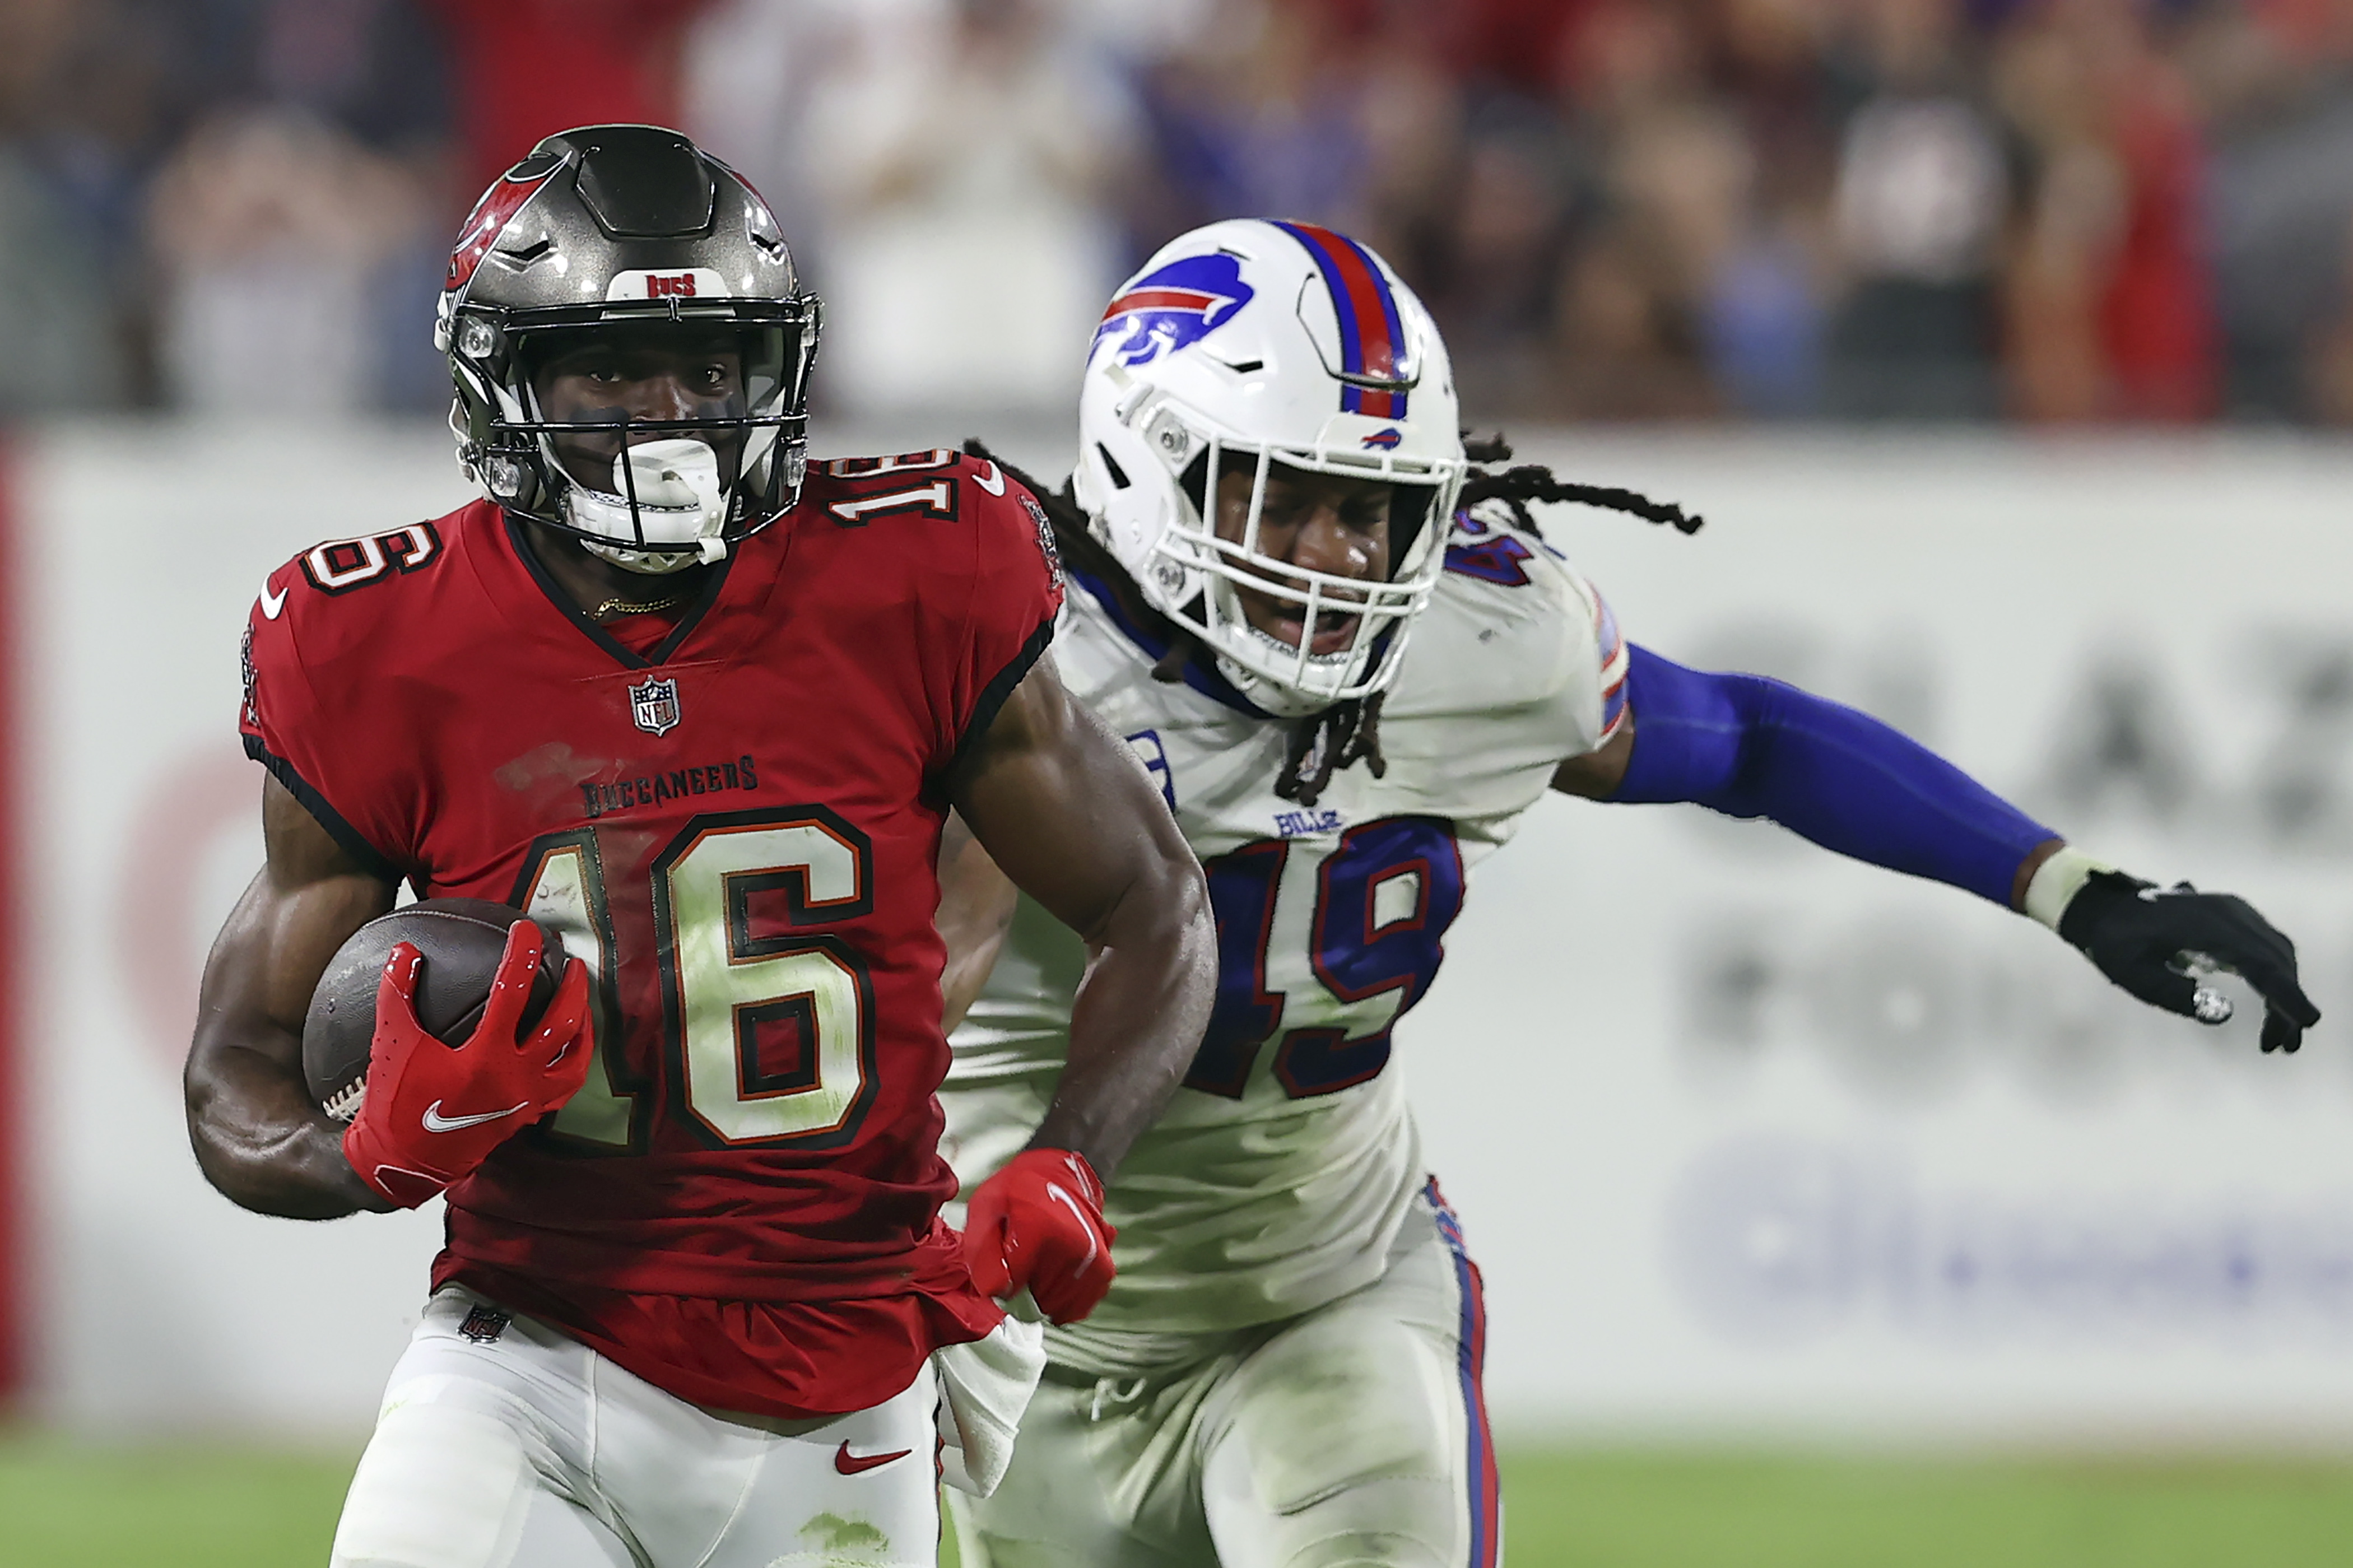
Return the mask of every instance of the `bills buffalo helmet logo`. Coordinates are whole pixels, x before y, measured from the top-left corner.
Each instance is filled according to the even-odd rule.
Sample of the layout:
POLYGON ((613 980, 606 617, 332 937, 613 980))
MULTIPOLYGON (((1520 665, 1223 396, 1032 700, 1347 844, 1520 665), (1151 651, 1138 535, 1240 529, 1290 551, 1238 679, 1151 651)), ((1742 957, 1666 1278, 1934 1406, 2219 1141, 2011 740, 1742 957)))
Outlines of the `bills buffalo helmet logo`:
POLYGON ((658 736, 676 727, 681 721, 681 708, 677 680, 649 679, 644 684, 628 687, 628 692, 636 726, 658 736))
POLYGON ((1362 440, 1363 447, 1386 450, 1397 448, 1402 441, 1402 433, 1393 426, 1366 437, 1362 440))
POLYGON ((1095 334, 1093 349, 1100 351, 1108 340, 1122 363, 1134 366, 1190 345, 1229 319, 1253 298, 1254 290, 1242 280, 1237 258, 1219 252, 1182 258, 1135 280, 1110 303, 1095 334))

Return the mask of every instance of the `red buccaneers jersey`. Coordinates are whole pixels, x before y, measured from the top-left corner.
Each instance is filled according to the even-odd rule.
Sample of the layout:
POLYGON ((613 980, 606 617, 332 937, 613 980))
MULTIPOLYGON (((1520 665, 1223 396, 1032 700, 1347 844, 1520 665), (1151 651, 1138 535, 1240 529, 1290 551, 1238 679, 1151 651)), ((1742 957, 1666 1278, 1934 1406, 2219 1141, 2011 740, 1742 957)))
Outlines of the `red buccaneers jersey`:
POLYGON ((936 1151, 944 1071, 934 862, 946 774, 1047 645, 1061 589, 1037 502, 991 465, 942 452, 816 465, 798 505, 723 562, 666 640, 641 657, 587 622, 541 571, 520 524, 481 501, 437 521, 311 549, 270 575, 248 628, 245 744, 357 859, 423 894, 508 901, 554 926, 596 973, 595 1062, 581 1093, 449 1191, 447 1246, 435 1273, 563 1324, 655 1383, 703 1404, 796 1414, 859 1408, 899 1391, 933 1347, 986 1333, 997 1314, 971 1287, 936 1212, 955 1181, 936 1151))

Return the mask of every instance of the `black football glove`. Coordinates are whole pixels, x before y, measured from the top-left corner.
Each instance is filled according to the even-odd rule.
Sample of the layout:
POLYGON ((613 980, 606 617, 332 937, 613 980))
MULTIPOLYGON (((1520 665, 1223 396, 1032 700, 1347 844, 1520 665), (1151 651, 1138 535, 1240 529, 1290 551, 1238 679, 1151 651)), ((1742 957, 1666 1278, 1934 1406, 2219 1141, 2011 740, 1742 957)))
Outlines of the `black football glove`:
POLYGON ((2238 973, 2251 984, 2266 1003, 2260 1044, 2263 1052, 2298 1050, 2304 1030, 2316 1025, 2321 1014, 2299 987, 2294 943, 2243 900, 2227 893, 2202 893, 2185 881, 2167 889, 2115 870, 2094 871, 2067 904, 2057 924, 2058 935, 2083 952, 2112 982, 2147 1004, 2214 1026, 2228 1021, 2233 1011, 2228 998, 2199 977, 2215 972, 2238 973))

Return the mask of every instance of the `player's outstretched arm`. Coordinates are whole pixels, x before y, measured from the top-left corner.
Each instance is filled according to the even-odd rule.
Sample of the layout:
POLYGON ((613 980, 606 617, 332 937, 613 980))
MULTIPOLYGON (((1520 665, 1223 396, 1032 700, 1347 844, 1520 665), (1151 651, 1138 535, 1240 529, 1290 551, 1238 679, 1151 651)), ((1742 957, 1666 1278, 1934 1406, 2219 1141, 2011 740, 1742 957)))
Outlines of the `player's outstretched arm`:
POLYGON ((2146 1003, 2216 1025, 2232 1016, 2229 1000, 2197 978, 2206 969, 2241 973, 2265 1000, 2263 1049, 2294 1051, 2320 1014, 2299 987, 2294 944, 2242 900, 2180 886, 2164 891, 2092 859, 1926 748, 1862 713, 1762 677, 1694 672, 1635 646, 1628 672, 1629 723, 1601 750, 1562 764, 1553 784, 1563 792, 1620 803, 1694 802, 1738 817, 1767 817, 1827 848, 1877 865, 1949 883, 2033 917, 2080 950, 2110 979, 2146 1003))
POLYGON ((361 868, 284 787, 273 778, 265 781, 263 809, 266 864, 228 917, 207 959, 199 1001, 198 1018, 184 1077, 190 1137, 200 1166, 212 1184, 242 1207, 281 1216, 320 1219, 393 1206, 363 1182, 343 1153, 343 1131, 312 1103, 301 1068, 301 1030, 312 990, 337 949, 363 923, 391 910, 396 889, 361 868))
POLYGON ((948 863, 942 916, 947 927, 975 930, 992 944, 1002 925, 1002 890, 991 886, 989 861, 1086 942, 1092 957, 1073 1004, 1067 1062, 1046 1115, 1027 1149, 969 1194, 965 1255, 978 1288, 1001 1299, 1027 1288, 1050 1319, 1065 1323, 1085 1316, 1110 1289, 1113 1230, 1103 1220, 1103 1181, 1166 1105, 1197 1051, 1215 993, 1215 935, 1202 872, 1170 815, 1125 746, 1064 690, 1050 659, 1041 659, 1020 683, 949 789, 976 844, 948 863))

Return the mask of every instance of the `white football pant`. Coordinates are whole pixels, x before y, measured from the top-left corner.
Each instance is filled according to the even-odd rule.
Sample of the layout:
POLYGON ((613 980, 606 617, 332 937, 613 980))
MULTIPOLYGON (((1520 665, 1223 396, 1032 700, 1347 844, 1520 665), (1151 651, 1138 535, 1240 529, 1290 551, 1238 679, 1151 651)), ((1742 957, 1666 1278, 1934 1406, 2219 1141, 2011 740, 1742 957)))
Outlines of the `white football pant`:
POLYGON ((1216 1339, 1207 1358, 1139 1377, 1096 1380, 1050 1366, 1023 1417, 1011 1466, 997 1492, 984 1501, 952 1493, 949 1505, 964 1568, 1496 1568, 1501 1562, 1500 1506, 1480 1380, 1486 1329, 1477 1272, 1461 1249, 1459 1228, 1431 1184, 1416 1200, 1377 1281, 1295 1319, 1216 1339))
POLYGON ((845 1415, 797 1422, 712 1412, 662 1391, 565 1335, 452 1286, 437 1292, 390 1379, 377 1426, 353 1480, 333 1544, 332 1568, 797 1568, 851 1563, 862 1568, 932 1568, 939 1534, 934 1372, 928 1362, 910 1388, 878 1406, 845 1415))

